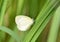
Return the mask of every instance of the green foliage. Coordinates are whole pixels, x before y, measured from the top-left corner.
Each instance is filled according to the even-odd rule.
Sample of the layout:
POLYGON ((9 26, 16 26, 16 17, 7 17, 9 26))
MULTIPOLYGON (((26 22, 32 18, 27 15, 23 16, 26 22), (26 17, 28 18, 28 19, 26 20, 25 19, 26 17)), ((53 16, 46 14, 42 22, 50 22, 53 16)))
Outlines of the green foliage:
MULTIPOLYGON (((46 28, 45 27, 49 25, 47 25, 50 20, 52 22, 49 24, 51 24, 50 28, 49 26, 47 30, 49 30, 48 35, 45 41, 46 42, 58 42, 58 40, 56 40, 60 38, 59 37, 57 39, 58 34, 59 31, 60 33, 59 29, 60 17, 60 0, 0 0, 0 42, 41 42, 36 40, 39 40, 37 39, 42 40, 39 38, 41 38, 42 32, 45 33, 43 32, 46 28), (26 15, 34 19, 34 24, 29 28, 32 28, 27 31, 23 32, 18 30, 15 22, 15 17, 18 15, 26 15), (53 18, 52 21, 51 20, 51 18, 53 18)), ((44 39, 45 38, 42 39, 43 41, 44 39)))
POLYGON ((56 42, 57 37, 59 29, 60 19, 60 13, 59 15, 60 11, 60 6, 59 6, 56 11, 54 15, 51 27, 49 35, 48 40, 47 42, 56 42), (53 32, 52 33, 52 31, 53 31, 53 32))

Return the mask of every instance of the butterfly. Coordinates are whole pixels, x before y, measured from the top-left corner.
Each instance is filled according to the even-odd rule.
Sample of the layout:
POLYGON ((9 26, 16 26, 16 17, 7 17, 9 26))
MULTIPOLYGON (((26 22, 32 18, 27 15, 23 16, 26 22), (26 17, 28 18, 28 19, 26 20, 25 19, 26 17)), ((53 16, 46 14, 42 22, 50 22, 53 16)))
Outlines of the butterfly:
POLYGON ((27 31, 34 22, 35 21, 31 18, 27 16, 23 15, 18 15, 20 16, 16 16, 15 19, 15 23, 17 24, 17 28, 21 31, 27 31))

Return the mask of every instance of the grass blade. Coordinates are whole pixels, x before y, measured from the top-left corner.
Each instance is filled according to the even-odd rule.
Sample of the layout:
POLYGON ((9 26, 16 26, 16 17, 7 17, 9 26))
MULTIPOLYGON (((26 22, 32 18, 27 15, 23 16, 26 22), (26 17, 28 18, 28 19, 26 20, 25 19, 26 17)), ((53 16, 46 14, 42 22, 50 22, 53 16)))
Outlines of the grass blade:
POLYGON ((30 17, 35 18, 37 16, 38 12, 38 0, 29 0, 29 15, 30 17))
POLYGON ((1 11, 0 15, 1 13, 0 20, 0 25, 2 25, 5 13, 8 1, 9 0, 4 0, 3 6, 2 7, 1 11))
POLYGON ((45 19, 50 14, 46 12, 51 12, 53 8, 55 7, 56 3, 60 2, 56 0, 52 0, 50 3, 48 0, 46 6, 44 6, 44 8, 43 8, 45 11, 42 10, 39 14, 35 22, 34 26, 32 28, 29 33, 27 34, 26 38, 24 39, 24 42, 29 42, 32 39, 33 35, 35 34, 39 27, 45 19), (53 8, 51 8, 53 6, 53 8), (29 35, 31 35, 29 36, 29 35), (57 1, 57 2, 56 1, 57 1), (49 3, 49 4, 48 4, 49 3), (54 5, 55 4, 55 5, 54 5), (54 6, 53 5, 54 5, 54 6), (29 38, 28 38, 29 37, 29 38), (27 39, 28 38, 28 39, 27 39))
POLYGON ((53 19, 50 31, 47 42, 56 42, 56 40, 59 28, 60 18, 60 6, 59 6, 56 11, 53 19))
POLYGON ((17 42, 20 42, 20 37, 19 39, 18 35, 8 28, 3 26, 0 26, 0 30, 1 30, 7 33, 13 37, 17 42))
POLYGON ((36 40, 45 28, 47 24, 53 15, 53 12, 50 14, 49 15, 42 24, 39 28, 36 33, 33 37, 31 41, 31 42, 35 42, 36 40))
POLYGON ((23 6, 24 0, 18 0, 17 3, 17 15, 21 14, 23 6))
MULTIPOLYGON (((6 9, 8 1, 9 0, 0 0, 2 1, 1 5, 2 3, 0 13, 0 26, 3 25, 3 22, 6 9)), ((1 31, 0 32, 1 40, 2 38, 5 39, 5 33, 1 31)))

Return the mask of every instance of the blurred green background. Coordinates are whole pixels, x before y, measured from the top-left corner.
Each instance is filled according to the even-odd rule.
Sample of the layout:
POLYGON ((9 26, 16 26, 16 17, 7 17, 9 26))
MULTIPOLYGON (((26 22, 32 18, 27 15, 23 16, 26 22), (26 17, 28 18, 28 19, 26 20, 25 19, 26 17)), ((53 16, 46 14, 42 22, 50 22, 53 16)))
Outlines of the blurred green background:
POLYGON ((59 27, 60 23, 60 11, 59 13, 60 9, 59 6, 60 8, 60 0, 0 0, 0 42, 60 42, 60 25, 59 27), (32 28, 26 31, 20 31, 18 30, 15 22, 15 17, 18 15, 25 15, 30 17, 34 19, 34 24, 29 28, 32 28))

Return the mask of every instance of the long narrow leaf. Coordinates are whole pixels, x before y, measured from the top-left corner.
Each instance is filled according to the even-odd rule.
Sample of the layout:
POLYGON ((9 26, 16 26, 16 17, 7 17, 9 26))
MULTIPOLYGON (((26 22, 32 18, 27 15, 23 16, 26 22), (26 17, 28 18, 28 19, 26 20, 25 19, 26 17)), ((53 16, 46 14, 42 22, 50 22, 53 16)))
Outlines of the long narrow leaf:
POLYGON ((8 1, 9 0, 4 0, 3 6, 2 7, 1 11, 0 15, 1 13, 0 20, 0 25, 2 25, 5 13, 8 1))
POLYGON ((38 29, 39 27, 45 19, 50 14, 46 12, 51 12, 53 8, 55 7, 56 4, 58 3, 59 1, 56 0, 52 0, 51 2, 48 1, 46 5, 44 8, 46 7, 45 11, 42 11, 39 14, 35 22, 34 26, 32 27, 31 31, 27 34, 26 38, 24 39, 24 42, 29 42, 38 29), (53 8, 51 8, 53 6, 53 8), (49 4, 48 4, 49 3, 49 4), (54 6, 53 5, 54 5, 54 6), (29 36, 30 35, 30 36, 29 36), (29 37, 29 38, 28 38, 29 37), (28 39, 27 38, 28 38, 28 39))
POLYGON ((33 37, 31 41, 31 42, 35 42, 36 40, 45 28, 47 24, 53 15, 53 12, 50 14, 49 15, 39 28, 36 33, 33 37))
POLYGON ((23 6, 24 0, 17 0, 17 15, 21 14, 23 6))
POLYGON ((17 42, 20 42, 20 39, 16 33, 15 33, 11 30, 6 27, 2 26, 0 26, 0 30, 1 30, 7 33, 13 37, 17 42))
POLYGON ((56 42, 56 40, 59 28, 60 18, 60 6, 59 6, 55 13, 52 23, 50 31, 47 42, 56 42))

